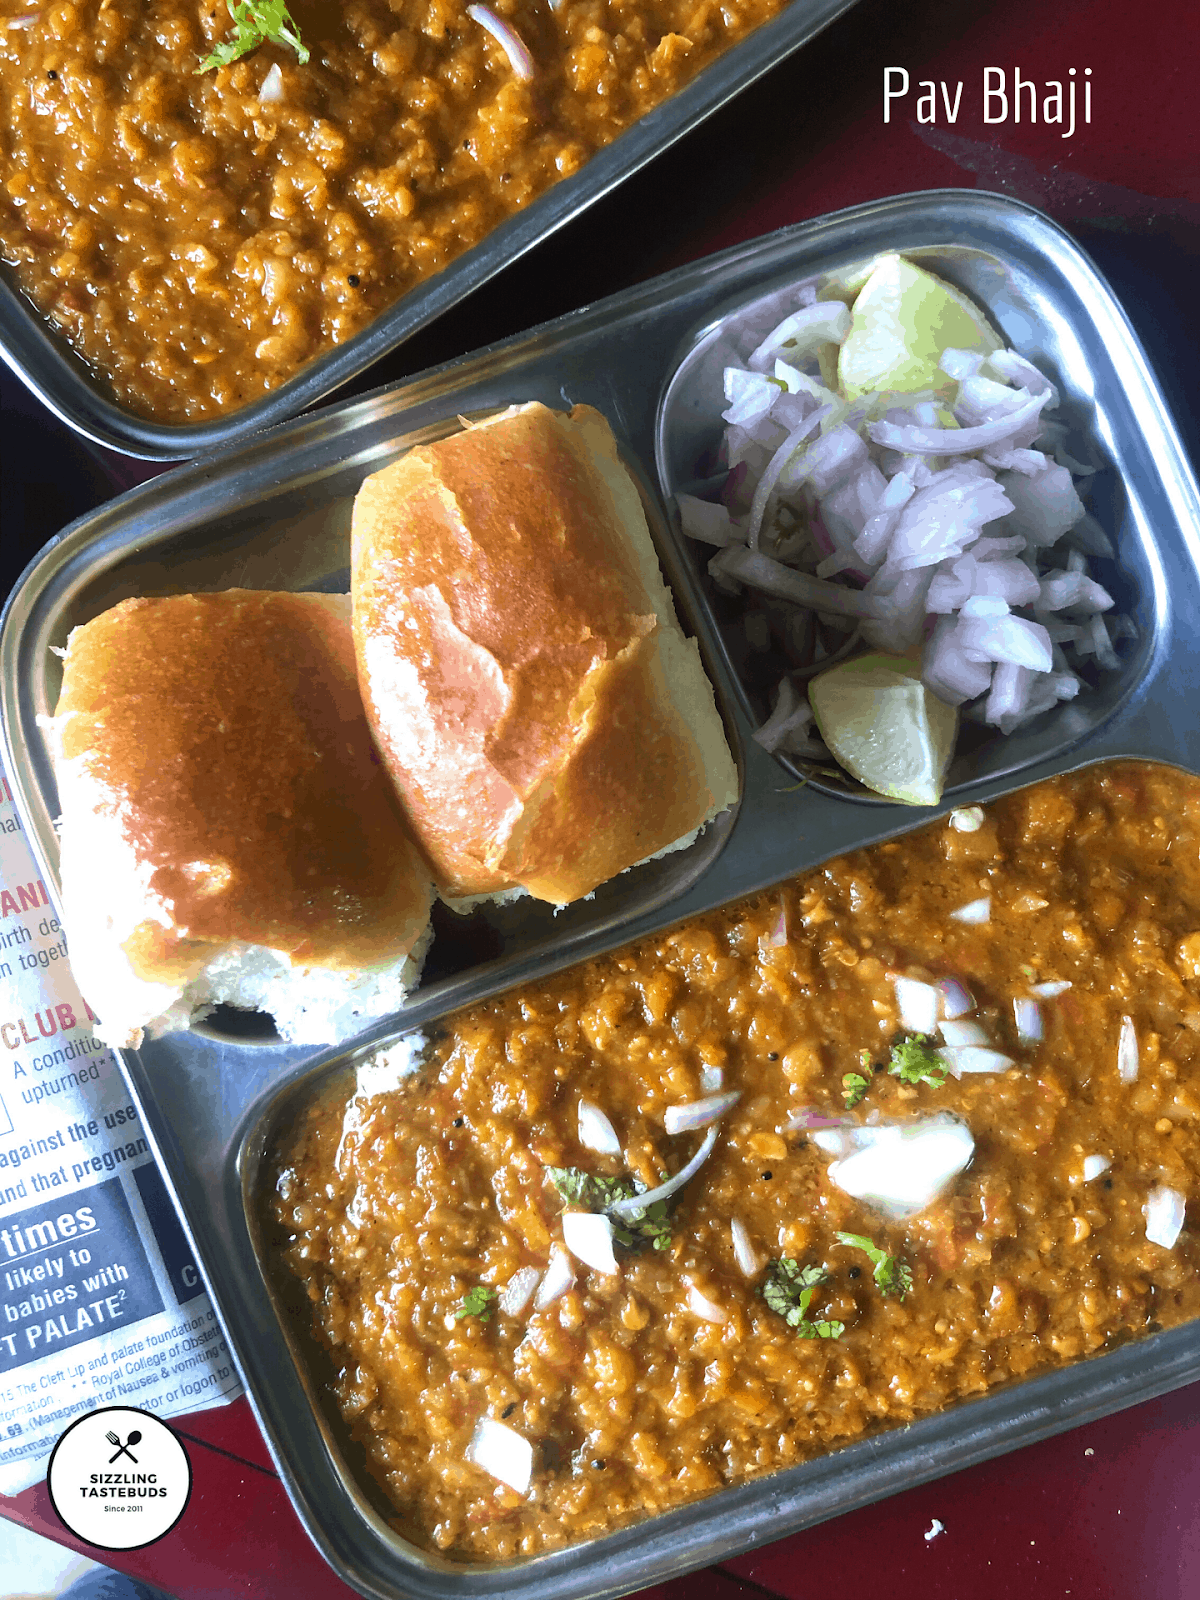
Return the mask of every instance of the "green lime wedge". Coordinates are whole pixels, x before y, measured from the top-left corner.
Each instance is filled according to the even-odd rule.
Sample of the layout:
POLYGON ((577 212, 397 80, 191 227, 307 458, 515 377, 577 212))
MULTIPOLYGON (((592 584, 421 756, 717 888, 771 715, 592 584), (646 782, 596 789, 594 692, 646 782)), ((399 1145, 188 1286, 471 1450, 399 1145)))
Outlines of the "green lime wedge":
POLYGON ((841 348, 837 374, 842 392, 849 400, 873 389, 910 392, 931 389, 949 393, 954 382, 937 368, 942 353, 948 348, 993 352, 1002 344, 981 311, 958 290, 901 257, 891 253, 881 258, 853 302, 851 330, 841 348))
POLYGON ((849 660, 812 679, 808 693, 819 732, 840 765, 868 788, 895 801, 912 805, 935 805, 940 800, 946 771, 954 749, 958 725, 958 710, 937 698, 921 681, 919 664, 905 658, 876 654, 849 660))

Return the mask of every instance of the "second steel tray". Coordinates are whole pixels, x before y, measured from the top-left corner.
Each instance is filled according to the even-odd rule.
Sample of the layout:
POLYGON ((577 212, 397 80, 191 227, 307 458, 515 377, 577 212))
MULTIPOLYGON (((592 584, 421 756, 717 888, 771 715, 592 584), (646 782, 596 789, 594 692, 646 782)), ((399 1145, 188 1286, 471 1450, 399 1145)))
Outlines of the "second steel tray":
POLYGON ((164 423, 146 419, 113 399, 99 379, 0 272, 0 355, 59 418, 94 442, 142 459, 173 461, 230 446, 303 411, 354 378, 635 173, 853 6, 856 0, 792 0, 787 9, 702 70, 693 81, 641 119, 569 178, 563 179, 442 270, 407 293, 352 338, 315 359, 269 395, 223 417, 200 423, 164 423))
MULTIPOLYGON (((1103 281, 1069 238, 1034 210, 993 195, 941 192, 881 201, 741 246, 400 386, 289 426, 219 462, 192 466, 134 492, 70 528, 29 569, 0 626, 5 755, 32 844, 55 882, 54 783, 38 718, 54 707, 55 657, 69 627, 129 594, 229 585, 313 587, 335 581, 344 564, 348 499, 362 477, 406 443, 444 430, 452 417, 530 399, 597 406, 647 475, 657 460, 664 493, 686 477, 695 442, 668 386, 677 367, 708 340, 719 317, 786 282, 847 267, 890 248, 918 254, 984 301, 1011 344, 1052 371, 1069 409, 1113 469, 1103 514, 1117 546, 1140 636, 1096 714, 1074 724, 1049 717, 1012 740, 1000 765, 961 772, 949 804, 988 799, 1017 786, 1113 756, 1169 761, 1200 774, 1200 724, 1195 695, 1200 644, 1200 495, 1131 328, 1103 281)), ((268 1139, 282 1116, 376 1044, 468 1003, 745 895, 840 852, 927 823, 939 812, 870 804, 796 785, 749 737, 752 705, 716 629, 697 569, 673 532, 667 505, 644 486, 680 611, 697 630, 743 759, 743 799, 723 849, 702 845, 677 877, 642 892, 632 885, 552 926, 513 921, 478 961, 468 953, 418 992, 402 1015, 379 1024, 346 1051, 312 1052, 198 1034, 170 1036, 122 1057, 129 1084, 183 1219, 278 1468, 313 1539, 345 1580, 380 1600, 468 1596, 610 1596, 676 1574, 1187 1382, 1200 1374, 1200 1326, 1180 1328, 999 1392, 578 1547, 499 1569, 468 1568, 415 1549, 388 1528, 345 1466, 336 1436, 277 1317, 253 1221, 268 1139)))

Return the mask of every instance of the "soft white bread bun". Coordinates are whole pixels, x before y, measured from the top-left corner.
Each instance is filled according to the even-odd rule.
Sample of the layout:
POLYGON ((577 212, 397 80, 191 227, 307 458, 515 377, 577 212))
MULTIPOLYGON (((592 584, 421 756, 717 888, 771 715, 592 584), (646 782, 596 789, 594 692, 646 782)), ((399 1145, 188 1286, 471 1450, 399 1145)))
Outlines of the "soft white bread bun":
POLYGON ((234 591, 125 601, 70 634, 52 733, 62 814, 61 878, 65 930, 73 972, 107 1042, 136 1048, 143 1036, 188 1026, 221 1002, 271 1012, 283 1037, 296 1042, 331 1043, 362 1026, 362 1018, 394 1011, 417 979, 428 931, 432 876, 414 844, 371 741, 356 682, 349 596, 234 591))
POLYGON ((500 894, 518 887, 559 905, 590 893, 599 883, 685 839, 737 799, 737 773, 695 643, 684 638, 662 578, 637 487, 622 464, 608 422, 588 406, 562 415, 534 402, 409 453, 366 480, 355 502, 352 527, 352 593, 361 689, 377 741, 446 897, 500 894))

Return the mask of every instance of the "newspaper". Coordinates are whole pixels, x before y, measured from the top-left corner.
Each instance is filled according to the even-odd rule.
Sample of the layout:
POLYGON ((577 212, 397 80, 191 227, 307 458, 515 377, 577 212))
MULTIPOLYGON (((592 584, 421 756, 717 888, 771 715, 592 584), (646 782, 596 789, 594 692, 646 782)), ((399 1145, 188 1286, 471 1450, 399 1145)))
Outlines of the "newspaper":
POLYGON ((0 1493, 12 1495, 41 1480, 55 1442, 73 1417, 98 1405, 125 1404, 170 1417, 235 1398, 241 1391, 227 1346, 113 1053, 93 1036, 92 1014, 72 980, 63 933, 22 831, 6 776, 0 767, 0 1493))

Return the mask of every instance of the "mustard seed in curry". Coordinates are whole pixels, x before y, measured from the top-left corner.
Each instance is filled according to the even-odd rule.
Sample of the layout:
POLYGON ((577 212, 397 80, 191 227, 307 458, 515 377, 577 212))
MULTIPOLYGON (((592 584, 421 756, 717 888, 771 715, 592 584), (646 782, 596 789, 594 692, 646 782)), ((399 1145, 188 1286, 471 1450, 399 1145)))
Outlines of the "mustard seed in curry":
POLYGON ((393 1092, 313 1107, 279 1154, 273 1210, 287 1264, 308 1291, 316 1335, 333 1360, 335 1398, 409 1537, 471 1560, 529 1555, 694 1498, 1200 1313, 1200 781, 1167 768, 1117 763, 1045 783, 991 804, 974 832, 946 822, 838 860, 769 892, 449 1019, 418 1073, 393 1092), (847 1073, 866 1078, 852 1125, 939 1129, 971 1141, 970 1165, 949 1163, 935 1199, 919 1208, 852 1198, 848 1160, 834 1170, 827 1147, 845 1133, 847 1073), (909 1008, 940 981, 944 1003, 1013 1065, 953 1075, 971 1062, 902 1036, 897 977, 909 1008), (688 1185, 661 1203, 666 1235, 622 1238, 614 1198, 678 1172, 711 1138, 714 1147, 688 1185), (615 1273, 564 1256, 564 1209, 612 1218, 615 1273), (734 1091, 741 1097, 706 1127, 668 1134, 694 1102, 734 1091), (987 923, 960 923, 950 912, 987 897, 987 923), (606 1156, 599 1112, 613 1127, 623 1154, 606 1156))
POLYGON ((502 47, 460 0, 295 0, 290 9, 310 59, 304 64, 286 43, 270 43, 218 70, 196 73, 200 62, 234 33, 224 0, 3 0, 0 28, 0 253, 20 288, 128 407, 162 421, 197 421, 240 407, 277 387, 307 361, 350 338, 406 291, 472 245, 561 177, 566 177, 731 44, 783 9, 787 0, 497 0, 489 9, 517 33, 533 57, 533 76, 523 82, 502 47))

